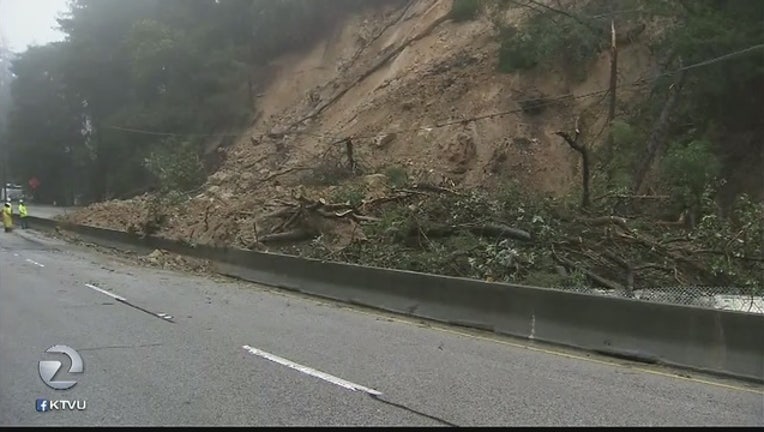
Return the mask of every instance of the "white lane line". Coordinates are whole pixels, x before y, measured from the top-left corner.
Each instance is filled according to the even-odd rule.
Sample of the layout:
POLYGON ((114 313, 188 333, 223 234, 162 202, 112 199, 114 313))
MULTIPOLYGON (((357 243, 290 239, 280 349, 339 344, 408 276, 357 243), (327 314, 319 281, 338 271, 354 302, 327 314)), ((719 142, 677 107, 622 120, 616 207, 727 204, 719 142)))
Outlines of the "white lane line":
POLYGON ((25 261, 43 268, 45 267, 44 265, 33 260, 27 258, 25 261))
POLYGON ((18 253, 13 253, 14 258, 15 257, 18 257, 19 256, 18 253))
POLYGON ((282 365, 299 371, 303 373, 326 381, 347 389, 354 391, 361 391, 374 396, 379 396, 383 394, 376 390, 359 385, 334 376, 314 369, 309 367, 298 364, 291 361, 252 347, 245 345, 241 347, 246 350, 251 354, 267 359, 282 365))
POLYGON ((85 286, 101 293, 120 301, 126 301, 126 299, 122 297, 109 292, 102 289, 94 285, 90 284, 85 284, 85 286))
POLYGON ((174 317, 173 316, 168 314, 162 313, 157 313, 156 315, 161 318, 168 320, 170 320, 174 317))

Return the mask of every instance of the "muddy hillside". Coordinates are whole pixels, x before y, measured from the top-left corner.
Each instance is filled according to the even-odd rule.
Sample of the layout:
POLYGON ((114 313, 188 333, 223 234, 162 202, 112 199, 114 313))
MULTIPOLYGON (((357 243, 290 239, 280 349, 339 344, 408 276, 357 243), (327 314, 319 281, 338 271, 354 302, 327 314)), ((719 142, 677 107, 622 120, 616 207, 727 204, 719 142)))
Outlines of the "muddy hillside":
MULTIPOLYGON (((608 136, 608 108, 627 113, 652 96, 647 85, 661 70, 652 51, 664 28, 659 20, 619 19, 617 74, 611 77, 611 52, 608 39, 577 73, 563 57, 532 69, 510 73, 500 72, 500 31, 523 24, 538 8, 498 4, 468 20, 454 20, 452 0, 415 0, 384 3, 347 15, 307 49, 279 57, 260 72, 265 83, 257 95, 255 113, 247 129, 209 140, 205 152, 221 161, 199 190, 165 195, 147 194, 126 200, 97 203, 69 217, 72 222, 208 244, 259 250, 270 250, 399 268, 548 285, 571 282, 573 275, 606 288, 721 283, 715 254, 699 255, 714 239, 698 245, 681 230, 698 226, 691 213, 670 212, 665 197, 654 189, 652 170, 648 172, 641 200, 622 202, 622 190, 591 190, 589 211, 579 212, 583 160, 576 146, 583 142, 593 154, 608 136), (617 104, 609 105, 608 91, 614 78, 618 85, 617 104), (629 214, 651 214, 643 222, 629 214)), ((740 233, 718 220, 704 229, 740 233)), ((751 260, 734 277, 750 281, 751 260)), ((651 118, 659 118, 662 102, 651 118)), ((735 240, 723 247, 739 247, 735 240)))

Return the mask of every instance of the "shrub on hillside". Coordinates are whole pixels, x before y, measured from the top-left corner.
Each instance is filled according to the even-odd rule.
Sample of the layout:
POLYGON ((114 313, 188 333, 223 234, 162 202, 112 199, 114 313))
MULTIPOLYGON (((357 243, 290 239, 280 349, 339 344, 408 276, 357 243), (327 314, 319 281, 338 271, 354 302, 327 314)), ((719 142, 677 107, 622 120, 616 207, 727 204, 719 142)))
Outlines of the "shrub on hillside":
POLYGON ((205 170, 199 154, 198 146, 193 141, 183 141, 173 138, 164 141, 153 150, 149 157, 145 159, 145 166, 157 180, 163 192, 191 190, 202 185, 205 179, 205 170))
POLYGON ((476 18, 480 11, 481 4, 479 0, 454 0, 452 6, 451 12, 450 13, 453 20, 457 22, 472 20, 476 18))
POLYGON ((573 74, 576 79, 582 79, 589 61, 593 59, 600 50, 603 39, 590 28, 568 17, 549 12, 535 15, 519 29, 508 27, 502 28, 499 35, 500 40, 499 63, 499 70, 506 73, 529 69, 541 64, 550 65, 554 63, 565 65, 573 74))
POLYGON ((684 144, 675 143, 670 149, 668 153, 661 163, 661 176, 670 187, 673 195, 677 198, 677 202, 683 206, 694 207, 698 206, 705 190, 718 176, 720 171, 720 164, 713 152, 710 141, 705 140, 697 140, 684 144))

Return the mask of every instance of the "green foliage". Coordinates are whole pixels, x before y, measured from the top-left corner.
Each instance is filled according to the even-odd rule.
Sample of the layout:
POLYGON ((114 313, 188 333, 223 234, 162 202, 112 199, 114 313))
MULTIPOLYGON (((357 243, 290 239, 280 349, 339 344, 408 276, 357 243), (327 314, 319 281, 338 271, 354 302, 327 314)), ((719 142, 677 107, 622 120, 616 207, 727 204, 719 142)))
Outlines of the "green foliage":
POLYGON ((19 179, 36 176, 42 180, 39 199, 60 201, 75 189, 91 200, 126 196, 146 190, 157 177, 170 188, 184 188, 198 179, 197 164, 189 155, 197 153, 204 142, 198 139, 188 143, 183 158, 192 162, 188 180, 168 172, 164 136, 154 132, 170 132, 183 136, 205 135, 246 125, 251 118, 254 92, 259 83, 253 81, 252 70, 287 51, 308 47, 346 12, 368 6, 369 2, 339 0, 328 3, 309 0, 73 0, 59 22, 66 37, 64 41, 29 50, 16 59, 16 80, 13 86, 15 111, 10 120, 9 131, 15 148, 10 151, 15 174, 19 179), (149 133, 128 132, 126 128, 149 133))
MULTIPOLYGON (((616 189, 624 189, 631 185, 634 171, 645 146, 646 138, 645 133, 623 119, 615 118, 610 127, 610 133, 612 137, 612 147, 608 149, 608 143, 603 143, 592 151, 592 158, 594 165, 597 170, 592 181, 592 189, 610 188, 611 192, 616 189), (605 173, 608 177, 595 175, 600 173, 605 173)), ((606 193, 602 189, 599 193, 606 193)))
POLYGON ((410 180, 405 168, 396 166, 392 167, 388 167, 384 173, 389 180, 392 187, 397 188, 403 188, 410 184, 410 180))
POLYGON ((395 206, 385 209, 382 213, 378 221, 371 223, 366 226, 365 232, 376 238, 385 238, 388 240, 392 240, 399 237, 410 216, 410 212, 404 207, 395 206))
POLYGON ((683 145, 674 143, 663 160, 661 174, 665 181, 671 188, 673 194, 679 199, 681 204, 685 206, 694 206, 700 202, 703 193, 708 185, 719 175, 720 165, 712 150, 710 142, 703 140, 696 140, 683 145))
POLYGON ((530 69, 536 66, 539 62, 539 55, 537 51, 537 47, 532 35, 524 33, 520 34, 519 30, 509 27, 500 31, 499 69, 501 72, 508 73, 530 69))
POLYGON ((568 277, 566 281, 566 286, 573 288, 586 288, 591 286, 585 273, 579 269, 575 269, 568 277))
POLYGON ((64 59, 60 44, 52 44, 45 46, 31 48, 13 62, 12 71, 18 77, 12 83, 11 91, 14 102, 9 113, 8 122, 8 151, 14 178, 25 179, 37 176, 45 186, 39 190, 36 199, 62 202, 72 202, 72 194, 81 166, 82 159, 89 156, 83 137, 80 107, 71 88, 67 86, 64 75, 64 59))
POLYGON ((613 139, 613 143, 616 150, 633 149, 641 137, 634 127, 624 121, 616 118, 612 123, 611 128, 611 132, 613 139))
POLYGON ((455 22, 469 21, 475 19, 479 14, 481 7, 481 0, 454 0, 452 4, 452 8, 450 12, 450 15, 455 22))
MULTIPOLYGON (((507 182, 501 186, 495 197, 498 205, 498 219, 513 226, 520 227, 529 231, 537 241, 546 241, 554 238, 559 229, 559 221, 554 212, 559 211, 566 212, 565 207, 570 204, 554 200, 550 198, 531 193, 520 187, 517 182, 507 182)), ((569 207, 574 208, 575 204, 569 207)))
POLYGON ((600 51, 604 42, 600 35, 594 32, 588 27, 571 18, 551 12, 534 14, 521 28, 505 27, 500 30, 499 70, 506 73, 530 69, 540 65, 545 66, 563 65, 565 69, 573 72, 575 78, 581 79, 585 73, 589 63, 600 51))
POLYGON ((740 194, 726 218, 721 216, 721 210, 713 197, 716 193, 713 185, 709 185, 704 191, 701 199, 703 216, 695 230, 690 234, 690 238, 701 245, 705 253, 712 254, 711 270, 718 279, 719 284, 736 286, 756 289, 759 294, 764 293, 764 271, 760 260, 764 255, 764 203, 756 202, 745 194, 740 194))
MULTIPOLYGON (((757 152, 764 137, 764 125, 761 121, 761 114, 764 110, 764 100, 759 95, 764 84, 764 50, 760 49, 709 63, 688 72, 682 91, 680 106, 674 116, 668 140, 683 141, 700 140, 713 142, 714 151, 727 175, 735 174, 735 161, 757 152)), ((679 67, 679 59, 685 65, 700 63, 760 44, 764 37, 760 3, 747 1, 696 0, 675 5, 669 12, 678 24, 668 28, 663 37, 652 49, 668 70, 679 67)), ((668 75, 656 82, 650 104, 656 118, 670 85, 676 79, 676 75, 668 75)), ((733 184, 726 191, 737 190, 733 184)))
POLYGON ((504 189, 505 194, 499 197, 473 191, 454 196, 434 196, 411 207, 394 203, 381 212, 380 220, 365 226, 364 232, 373 242, 353 246, 345 253, 345 259, 370 265, 382 266, 499 281, 523 282, 532 272, 538 276, 550 267, 550 254, 535 243, 542 244, 554 236, 555 223, 546 208, 548 201, 531 202, 511 184, 504 189), (491 222, 505 224, 527 230, 535 237, 534 244, 525 244, 512 240, 476 236, 468 231, 460 231, 450 236, 431 238, 417 233, 430 227, 440 225, 478 224, 491 222))
POLYGON ((325 158, 317 164, 318 165, 306 174, 302 176, 302 181, 306 184, 325 186, 336 185, 340 184, 344 180, 350 179, 353 175, 352 171, 340 162, 329 158, 325 158))
POLYGON ((193 141, 181 141, 177 139, 171 139, 163 142, 152 151, 150 155, 145 161, 146 168, 157 178, 161 189, 166 192, 173 191, 187 191, 199 187, 205 179, 204 167, 199 157, 197 146, 193 141))
MULTIPOLYGON (((424 197, 418 196, 414 202, 389 202, 377 215, 379 220, 363 226, 368 241, 353 244, 341 252, 341 260, 367 265, 546 287, 587 289, 599 285, 586 274, 590 272, 623 284, 623 270, 603 256, 603 251, 611 251, 631 263, 664 263, 664 270, 639 270, 635 283, 640 287, 654 287, 686 280, 682 284, 701 284, 731 287, 729 292, 761 290, 764 274, 759 258, 764 254, 760 240, 764 234, 764 206, 742 197, 729 217, 723 217, 713 198, 716 191, 712 184, 706 187, 701 199, 702 222, 692 231, 678 237, 676 231, 665 232, 652 221, 629 220, 630 233, 622 237, 616 227, 605 227, 584 222, 591 217, 552 199, 545 199, 526 192, 515 183, 501 185, 498 196, 464 190, 456 194, 435 194, 424 197), (485 223, 499 223, 530 232, 534 240, 528 242, 477 234, 458 226, 485 223), (431 229, 443 225, 458 227, 442 236, 431 229), (643 239, 659 238, 659 246, 632 241, 631 237, 643 239), (572 265, 565 264, 567 275, 560 271, 558 256, 565 256, 572 265), (680 253, 684 258, 671 258, 680 253)), ((323 258, 322 252, 314 250, 308 256, 323 258)), ((337 196, 348 196, 348 190, 342 190, 337 196)))
POLYGON ((361 205, 366 194, 365 188, 361 185, 349 184, 335 190, 332 195, 332 201, 336 203, 347 203, 354 207, 361 205))
POLYGON ((560 276, 559 274, 548 269, 540 269, 535 271, 529 272, 527 276, 520 281, 518 281, 525 285, 539 287, 560 287, 564 285, 569 285, 564 277, 560 276))

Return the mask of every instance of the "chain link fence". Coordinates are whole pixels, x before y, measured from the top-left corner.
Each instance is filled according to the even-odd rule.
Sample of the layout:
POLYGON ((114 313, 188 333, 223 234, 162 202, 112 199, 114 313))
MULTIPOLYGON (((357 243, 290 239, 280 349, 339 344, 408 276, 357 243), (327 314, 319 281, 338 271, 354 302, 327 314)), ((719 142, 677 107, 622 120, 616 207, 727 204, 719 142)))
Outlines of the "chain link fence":
POLYGON ((699 307, 759 314, 764 314, 764 289, 760 287, 741 288, 737 287, 665 287, 636 289, 632 292, 609 290, 578 286, 580 287, 557 287, 558 290, 581 292, 588 294, 627 298, 637 300, 699 307))

